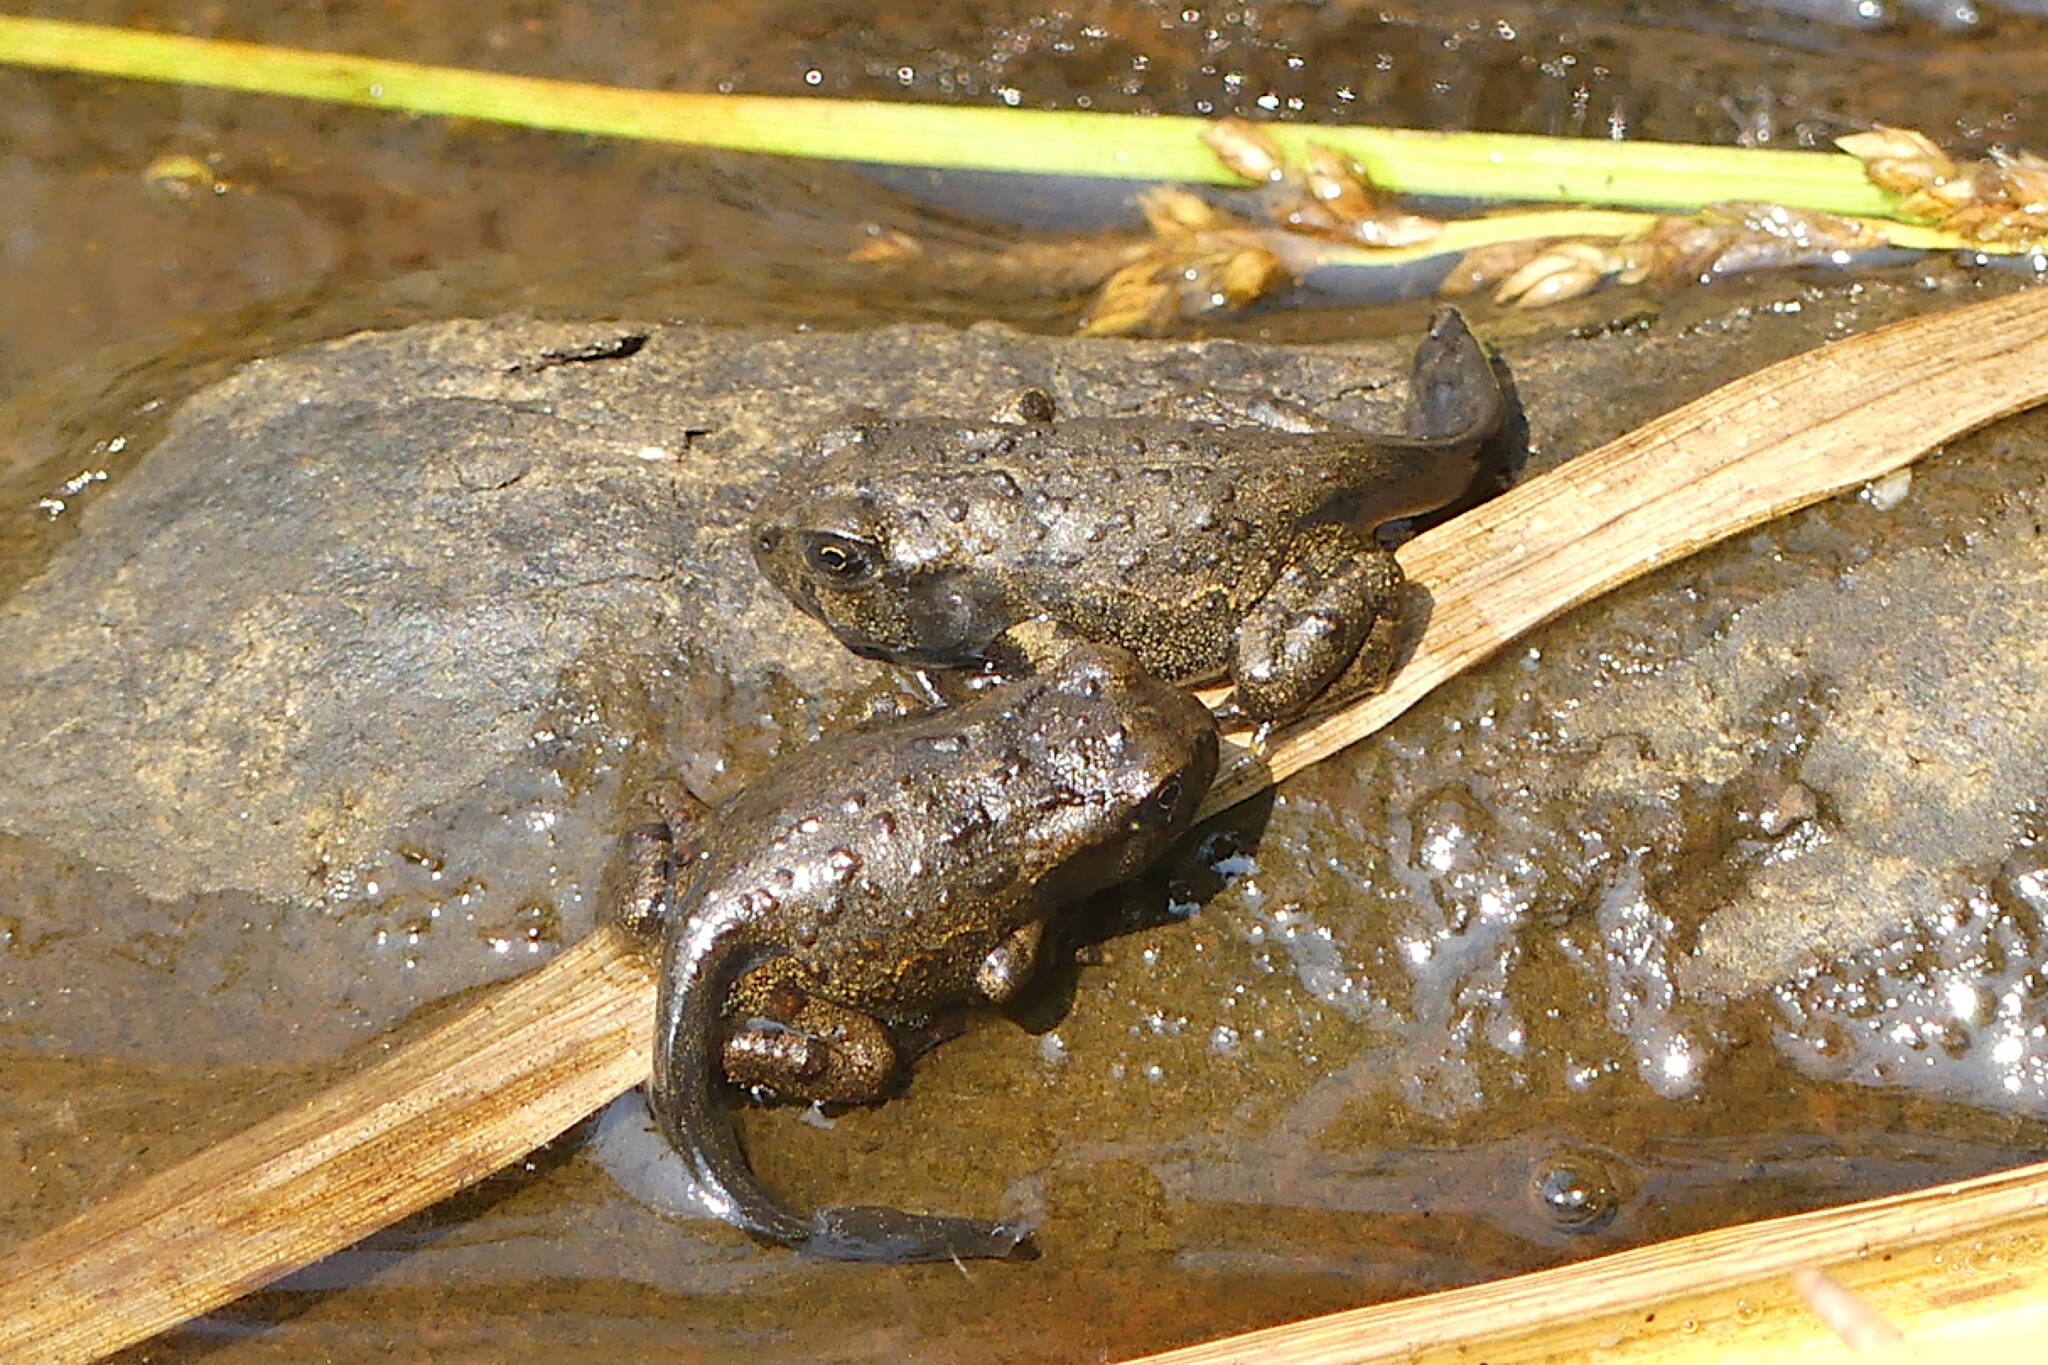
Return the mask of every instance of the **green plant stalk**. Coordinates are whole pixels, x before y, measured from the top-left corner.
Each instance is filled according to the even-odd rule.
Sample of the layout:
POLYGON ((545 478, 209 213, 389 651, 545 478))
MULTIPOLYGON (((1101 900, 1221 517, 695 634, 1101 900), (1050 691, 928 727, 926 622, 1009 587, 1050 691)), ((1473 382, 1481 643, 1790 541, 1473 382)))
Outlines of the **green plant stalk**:
MULTIPOLYGON (((633 90, 23 17, 0 16, 0 63, 291 96, 396 111, 478 119, 543 129, 785 155, 894 165, 1220 184, 1240 183, 1198 140, 1208 122, 1193 118, 789 97, 729 96, 633 90)), ((1316 140, 1354 157, 1378 185, 1392 192, 1480 199, 1609 204, 1680 211, 1727 199, 1760 200, 1843 215, 1891 217, 1892 198, 1866 181, 1860 162, 1848 155, 1595 140, 1273 123, 1264 126, 1289 154, 1316 140)))

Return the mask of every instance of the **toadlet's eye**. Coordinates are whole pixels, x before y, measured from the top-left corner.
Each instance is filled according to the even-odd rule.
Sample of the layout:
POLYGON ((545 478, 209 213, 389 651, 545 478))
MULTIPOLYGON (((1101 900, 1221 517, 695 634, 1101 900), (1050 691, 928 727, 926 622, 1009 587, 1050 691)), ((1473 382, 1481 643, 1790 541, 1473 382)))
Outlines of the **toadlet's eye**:
POLYGON ((1175 773, 1167 778, 1134 809, 1129 821, 1129 828, 1133 833, 1160 828, 1171 822, 1180 807, 1184 792, 1183 774, 1175 773))
POLYGON ((862 581, 874 575, 880 557, 878 548, 871 543, 847 537, 821 532, 808 536, 804 550, 804 561, 812 571, 837 583, 848 584, 862 581))

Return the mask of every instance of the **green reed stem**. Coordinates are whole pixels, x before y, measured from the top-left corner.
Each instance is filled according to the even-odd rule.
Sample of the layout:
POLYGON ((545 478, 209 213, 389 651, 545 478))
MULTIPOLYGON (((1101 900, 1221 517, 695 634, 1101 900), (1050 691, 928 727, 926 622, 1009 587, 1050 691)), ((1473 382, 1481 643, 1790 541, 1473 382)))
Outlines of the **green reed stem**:
MULTIPOLYGON (((731 96, 634 90, 49 20, 0 16, 0 63, 291 96, 359 106, 485 120, 536 128, 813 158, 910 166, 1224 184, 1235 180, 1198 139, 1206 121, 1190 118, 793 97, 731 96)), ((1564 138, 1275 123, 1266 127, 1287 152, 1297 154, 1313 139, 1358 159, 1376 184, 1392 192, 1469 198, 1687 209, 1726 199, 1760 200, 1839 214, 1889 217, 1892 198, 1868 183, 1857 160, 1846 155, 1564 138)))

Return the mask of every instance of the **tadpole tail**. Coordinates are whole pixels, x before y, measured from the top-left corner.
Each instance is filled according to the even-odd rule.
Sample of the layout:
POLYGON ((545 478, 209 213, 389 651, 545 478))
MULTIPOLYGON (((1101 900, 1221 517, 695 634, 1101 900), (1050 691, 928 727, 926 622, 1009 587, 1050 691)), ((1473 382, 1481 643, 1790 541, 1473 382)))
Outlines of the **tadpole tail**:
POLYGON ((1507 400, 1490 360, 1455 308, 1439 309, 1415 354, 1410 391, 1411 421, 1415 435, 1431 445, 1456 446, 1481 443, 1500 428, 1507 414, 1507 400))
POLYGON ((672 937, 666 947, 660 982, 650 1107, 668 1143, 685 1162, 699 1195, 714 1215, 762 1239, 791 1246, 823 1259, 898 1262, 1021 1257, 1034 1254, 1026 1226, 866 1207, 826 1208, 806 1217, 778 1200, 756 1179, 741 1149, 724 1096, 723 1071, 724 1004, 739 977, 771 955, 746 943, 735 926, 700 920, 672 937))
POLYGON ((1409 435, 1372 437, 1374 457, 1384 461, 1385 476, 1364 482, 1347 507, 1352 519, 1368 526, 1424 514, 1445 514, 1497 489, 1487 488, 1491 441, 1507 422, 1511 401, 1492 363, 1455 308, 1439 309, 1415 353, 1410 386, 1409 435))
POLYGON ((763 1239, 798 1245, 812 1234, 809 1220, 775 1199, 755 1178, 740 1147, 723 1092, 723 1006, 738 978, 768 956, 745 942, 734 926, 697 918, 667 938, 659 983, 653 1075, 649 1088, 649 1107, 669 1144, 684 1161, 701 1199, 714 1215, 763 1239))
POLYGON ((824 1259, 894 1263, 984 1259, 1032 1259, 1038 1254, 1029 1227, 1021 1223, 985 1221, 953 1216, 912 1214, 887 1208, 863 1206, 821 1208, 813 1217, 813 1231, 800 1248, 806 1253, 824 1259))

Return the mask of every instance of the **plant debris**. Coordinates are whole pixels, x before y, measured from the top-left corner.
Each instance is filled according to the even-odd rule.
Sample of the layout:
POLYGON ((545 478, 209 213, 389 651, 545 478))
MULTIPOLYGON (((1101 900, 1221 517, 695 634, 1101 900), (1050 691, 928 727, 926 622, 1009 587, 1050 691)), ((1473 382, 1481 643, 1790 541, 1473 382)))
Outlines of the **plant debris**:
POLYGON ((1820 264, 1847 264, 1852 253, 1887 246, 1886 237, 1858 220, 1771 204, 1732 202, 1705 206, 1697 216, 1660 216, 1640 235, 1624 238, 1579 238, 1506 242, 1466 252, 1439 286, 1439 293, 1454 297, 1492 287, 1495 301, 1523 308, 1539 307, 1583 296, 1611 280, 1623 284, 1646 282, 1667 286, 1707 282, 1724 275, 1765 268, 1820 264))
POLYGON ((1078 326, 1087 335, 1123 335, 1156 331, 1173 322, 1236 308, 1292 285, 1293 277, 1259 229, 1222 211, 1188 190, 1162 186, 1143 191, 1138 200, 1154 235, 1148 249, 1110 275, 1093 297, 1078 326))
POLYGON ((1899 197, 1898 210, 1903 216, 1947 230, 1975 244, 2038 244, 2048 239, 2048 159, 2026 151, 1994 148, 1985 159, 1958 164, 1922 132, 1879 124, 1872 131, 1837 138, 1837 147, 1862 161, 1870 181, 1899 197))
MULTIPOLYGON (((1094 291, 1077 327, 1088 335, 1150 334, 1190 320, 1238 310, 1283 291, 1314 266, 1407 261, 1455 238, 1468 243, 1437 288, 1444 297, 1489 292, 1501 304, 1531 309, 1582 297, 1611 283, 1676 287, 1758 269, 1853 264, 1855 255, 1899 244, 1884 223, 1769 202, 1727 201, 1708 204, 1692 214, 1660 216, 1509 211, 1483 218, 1445 221, 1401 209, 1350 156, 1313 141, 1292 159, 1262 126, 1230 117, 1207 126, 1202 139, 1226 168, 1253 184, 1236 212, 1186 188, 1160 185, 1138 196, 1149 232, 1022 244, 993 252, 980 248, 931 249, 899 232, 879 234, 851 255, 860 262, 964 268, 1061 292, 1094 291), (1582 216, 1592 232, 1558 236, 1560 221, 1582 216)), ((1898 197, 1898 213, 1915 224, 1912 246, 1927 250, 1927 226, 1947 236, 1955 247, 1979 245, 2007 252, 2048 242, 2048 159, 2023 151, 1996 148, 1983 160, 1958 163, 1921 132, 1882 126, 1837 140, 1842 150, 1860 159, 1872 183, 1898 197)))
POLYGON ((1319 143, 1310 143, 1302 166, 1290 165, 1278 147, 1258 125, 1228 117, 1206 128, 1202 139, 1229 169, 1260 184, 1267 214, 1280 228, 1357 246, 1395 248, 1423 245, 1443 233, 1444 222, 1394 209, 1358 163, 1319 143))

